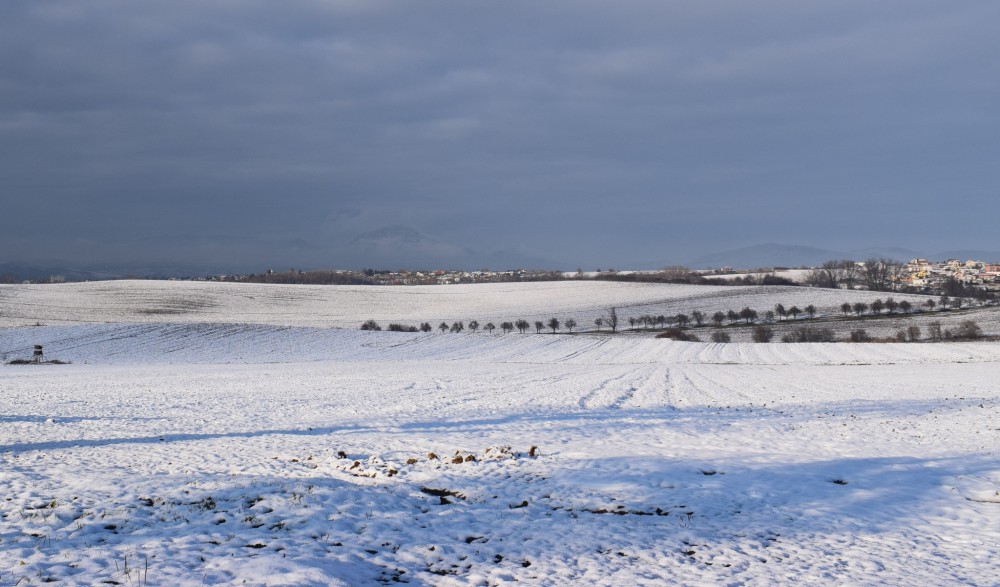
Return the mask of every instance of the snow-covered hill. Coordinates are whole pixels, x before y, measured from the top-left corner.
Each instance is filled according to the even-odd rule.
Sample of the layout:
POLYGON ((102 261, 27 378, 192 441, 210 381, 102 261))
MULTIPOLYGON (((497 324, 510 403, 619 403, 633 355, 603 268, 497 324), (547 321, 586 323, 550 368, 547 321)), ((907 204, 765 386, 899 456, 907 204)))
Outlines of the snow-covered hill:
POLYGON ((799 289, 766 291, 615 284, 530 284, 495 287, 376 289, 240 286, 134 282, 35 288, 0 288, 4 320, 48 324, 0 328, 0 351, 12 359, 43 343, 47 355, 73 364, 0 367, 0 585, 367 585, 400 582, 416 585, 614 585, 803 584, 985 585, 1000 577, 1000 393, 1000 344, 717 344, 673 342, 640 335, 420 334, 358 331, 356 314, 385 321, 434 314, 444 320, 529 314, 602 312, 602 308, 717 301, 716 294, 803 296, 823 293, 799 289))

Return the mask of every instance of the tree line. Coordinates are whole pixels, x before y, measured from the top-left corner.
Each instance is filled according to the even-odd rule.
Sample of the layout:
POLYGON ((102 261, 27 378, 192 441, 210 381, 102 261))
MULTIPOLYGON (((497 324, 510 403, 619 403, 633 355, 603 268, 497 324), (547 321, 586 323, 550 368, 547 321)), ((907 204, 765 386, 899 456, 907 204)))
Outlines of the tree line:
MULTIPOLYGON (((562 328, 566 328, 571 334, 578 325, 577 321, 571 317, 562 322, 557 317, 552 317, 546 322, 536 320, 533 324, 521 318, 515 321, 501 321, 498 327, 504 334, 509 333, 516 329, 523 334, 533 328, 537 334, 548 328, 553 334, 562 328)), ((492 321, 482 325, 477 320, 472 320, 467 324, 463 321, 455 321, 450 324, 444 321, 438 324, 437 328, 442 333, 459 333, 468 330, 475 334, 481 328, 490 334, 498 328, 492 321)), ((401 332, 432 332, 435 328, 428 322, 422 322, 420 326, 404 325, 396 323, 389 323, 387 330, 401 332)), ((370 319, 361 324, 361 330, 372 331, 381 331, 382 327, 374 320, 370 319)))

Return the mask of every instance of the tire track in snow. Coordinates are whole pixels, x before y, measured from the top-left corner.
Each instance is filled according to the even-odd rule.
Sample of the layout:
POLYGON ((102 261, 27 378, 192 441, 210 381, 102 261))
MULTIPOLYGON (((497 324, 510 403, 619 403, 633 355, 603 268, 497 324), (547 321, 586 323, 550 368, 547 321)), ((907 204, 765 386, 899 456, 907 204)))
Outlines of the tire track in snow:
MULTIPOLYGON (((591 409, 604 406, 602 403, 597 403, 600 397, 616 384, 628 378, 628 377, 634 373, 631 370, 621 375, 604 380, 598 387, 587 394, 579 400, 578 406, 585 409, 591 409)), ((625 396, 629 396, 635 391, 629 391, 624 394, 618 394, 615 399, 609 405, 613 405, 617 399, 625 396)))
POLYGON ((594 339, 594 340, 557 360, 557 362, 569 362, 580 356, 595 350, 605 345, 609 339, 605 338, 594 339))

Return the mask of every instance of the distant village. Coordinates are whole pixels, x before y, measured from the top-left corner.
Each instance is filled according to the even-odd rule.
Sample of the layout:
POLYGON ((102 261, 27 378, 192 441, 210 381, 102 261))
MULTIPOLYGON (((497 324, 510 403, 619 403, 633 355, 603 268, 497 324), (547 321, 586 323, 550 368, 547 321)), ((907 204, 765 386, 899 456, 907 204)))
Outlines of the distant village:
MULTIPOLYGON (((699 271, 677 267, 663 270, 641 271, 617 271, 613 269, 569 272, 545 270, 512 269, 500 271, 488 270, 471 271, 438 269, 421 271, 412 270, 298 270, 293 268, 285 271, 268 270, 261 273, 211 275, 170 279, 175 280, 256 283, 369 285, 437 285, 589 279, 707 283, 700 278, 740 273, 763 275, 767 274, 781 276, 796 272, 806 273, 814 268, 803 267, 797 270, 790 270, 786 268, 756 269, 749 272, 737 271, 730 267, 699 271)), ((928 293, 938 292, 956 281, 965 287, 995 292, 1000 291, 1000 264, 974 260, 949 259, 944 261, 933 261, 920 258, 896 264, 897 272, 892 278, 894 289, 928 293)), ((61 283, 68 280, 62 275, 51 275, 47 280, 27 280, 22 283, 61 283)), ((809 279, 780 279, 771 284, 810 285, 809 279)), ((864 270, 865 262, 855 262, 858 273, 864 270)), ((737 283, 754 283, 748 280, 737 283)))
POLYGON ((968 286, 972 286, 994 291, 1000 291, 1000 264, 973 260, 961 261, 957 259, 951 259, 941 262, 932 262, 926 259, 912 259, 904 267, 905 271, 899 280, 901 284, 918 289, 923 288, 937 289, 950 279, 957 280, 968 286))

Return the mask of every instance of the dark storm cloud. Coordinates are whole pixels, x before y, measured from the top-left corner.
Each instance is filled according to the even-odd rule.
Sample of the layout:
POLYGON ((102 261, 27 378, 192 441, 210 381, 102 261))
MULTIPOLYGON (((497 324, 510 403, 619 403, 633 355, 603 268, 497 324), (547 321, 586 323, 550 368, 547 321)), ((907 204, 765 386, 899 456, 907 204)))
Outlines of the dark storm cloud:
POLYGON ((351 246, 359 236, 384 226, 408 225, 428 235, 428 251, 508 251, 588 265, 683 259, 732 246, 778 241, 842 249, 887 244, 926 249, 991 246, 998 203, 1000 70, 995 22, 1000 22, 1000 6, 990 2, 697 2, 335 2, 181 2, 4 2, 0 7, 0 170, 5 208, 0 258, 157 259, 333 265, 365 262, 351 246))

